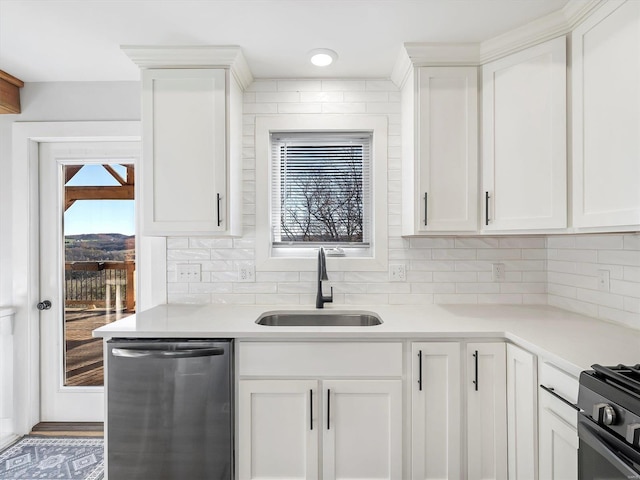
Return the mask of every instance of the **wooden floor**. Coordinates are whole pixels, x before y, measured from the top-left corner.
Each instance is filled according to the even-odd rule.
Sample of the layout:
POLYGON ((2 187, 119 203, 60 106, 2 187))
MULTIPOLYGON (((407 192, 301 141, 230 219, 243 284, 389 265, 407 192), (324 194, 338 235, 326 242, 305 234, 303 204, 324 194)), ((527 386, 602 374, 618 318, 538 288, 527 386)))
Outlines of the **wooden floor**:
POLYGON ((79 436, 104 437, 104 426, 102 422, 41 422, 33 427, 29 435, 60 436, 79 436))
POLYGON ((66 386, 103 386, 104 371, 103 366, 103 350, 101 338, 93 338, 91 332, 95 329, 119 319, 132 314, 131 312, 116 313, 99 308, 85 309, 74 308, 65 310, 66 365, 66 386))

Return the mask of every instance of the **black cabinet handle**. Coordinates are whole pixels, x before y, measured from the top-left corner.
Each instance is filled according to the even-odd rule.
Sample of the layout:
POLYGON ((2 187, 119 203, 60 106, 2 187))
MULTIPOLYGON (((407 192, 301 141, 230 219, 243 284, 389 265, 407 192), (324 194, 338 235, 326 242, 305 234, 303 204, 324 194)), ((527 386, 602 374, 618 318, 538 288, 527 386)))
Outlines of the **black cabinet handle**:
POLYGON ((422 373, 422 351, 420 350, 418 354, 419 361, 418 372, 418 379, 419 391, 422 391, 423 386, 422 381, 423 374, 422 373))
POLYGON ((475 391, 478 391, 479 386, 478 369, 478 352, 477 349, 473 355, 474 356, 475 370, 475 379, 473 382, 475 386, 475 391))
POLYGON ((220 207, 221 197, 219 193, 217 193, 217 225, 220 226, 221 224, 220 207))
POLYGON ((488 225, 489 223, 489 197, 490 199, 489 193, 487 190, 485 193, 485 225, 488 225))
POLYGON ((545 386, 541 384, 540 387, 541 388, 549 393, 553 396, 557 398, 564 403, 568 405, 572 408, 578 411, 580 411, 579 407, 555 392, 554 388, 545 386))
POLYGON ((328 389, 327 392, 327 430, 330 430, 330 389, 328 389))
POLYGON ((424 197, 424 225, 427 226, 428 210, 428 196, 427 192, 425 192, 424 197))
POLYGON ((310 430, 313 430, 313 389, 310 389, 310 430))

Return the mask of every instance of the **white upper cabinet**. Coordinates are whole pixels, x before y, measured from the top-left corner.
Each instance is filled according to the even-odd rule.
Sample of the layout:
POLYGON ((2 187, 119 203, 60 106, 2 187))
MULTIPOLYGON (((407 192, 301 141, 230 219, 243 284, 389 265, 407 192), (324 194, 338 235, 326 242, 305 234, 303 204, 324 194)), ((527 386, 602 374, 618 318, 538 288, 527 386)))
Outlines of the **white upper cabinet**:
POLYGON ((143 154, 140 170, 139 210, 143 235, 240 235, 242 222, 242 117, 243 91, 254 79, 239 46, 124 46, 123 51, 142 71, 142 94, 143 154))
POLYGON ((640 222, 640 2, 633 0, 626 1, 612 0, 607 2, 572 32, 572 49, 573 185, 573 227, 616 227, 608 230, 636 229, 640 222))
POLYGON ((483 157, 481 225, 484 231, 510 231, 555 229, 567 227, 566 126, 566 46, 564 36, 483 65, 483 157))
POLYGON ((148 235, 237 233, 236 219, 231 218, 234 209, 231 182, 228 104, 232 86, 227 69, 151 69, 143 71, 143 156, 141 188, 142 192, 143 232, 148 235))
POLYGON ((478 166, 477 83, 478 71, 476 67, 423 67, 415 69, 402 90, 403 114, 403 235, 426 234, 432 232, 474 232, 478 229, 477 184, 478 166))

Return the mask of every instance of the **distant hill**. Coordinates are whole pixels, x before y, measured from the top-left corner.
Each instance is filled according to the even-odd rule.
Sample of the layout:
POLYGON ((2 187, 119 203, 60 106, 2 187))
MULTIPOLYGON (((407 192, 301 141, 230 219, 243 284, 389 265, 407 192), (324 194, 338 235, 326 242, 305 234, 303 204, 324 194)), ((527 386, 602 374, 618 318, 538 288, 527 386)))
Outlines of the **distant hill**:
POLYGON ((114 233, 104 233, 102 234, 90 234, 70 235, 65 237, 65 249, 66 261, 99 261, 110 260, 114 261, 135 260, 135 236, 130 236, 114 233))

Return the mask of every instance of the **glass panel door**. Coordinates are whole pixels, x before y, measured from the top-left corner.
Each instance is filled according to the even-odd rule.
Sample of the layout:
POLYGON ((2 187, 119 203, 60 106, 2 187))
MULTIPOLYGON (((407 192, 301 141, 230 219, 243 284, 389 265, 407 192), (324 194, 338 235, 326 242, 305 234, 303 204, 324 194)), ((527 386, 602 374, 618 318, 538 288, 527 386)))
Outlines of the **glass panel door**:
POLYGON ((134 169, 133 163, 63 164, 64 194, 63 235, 64 241, 64 343, 64 386, 103 386, 103 356, 102 339, 92 337, 91 330, 135 313, 135 260, 134 169))

